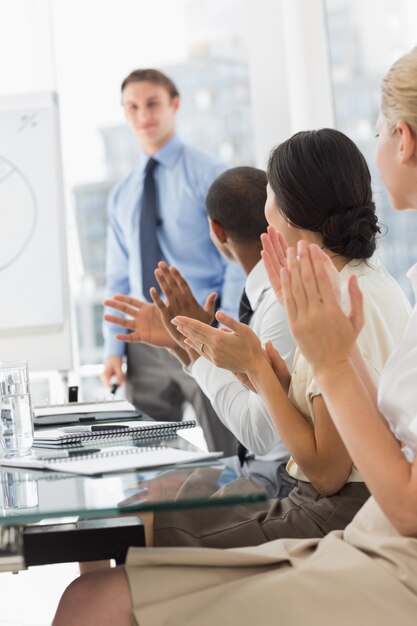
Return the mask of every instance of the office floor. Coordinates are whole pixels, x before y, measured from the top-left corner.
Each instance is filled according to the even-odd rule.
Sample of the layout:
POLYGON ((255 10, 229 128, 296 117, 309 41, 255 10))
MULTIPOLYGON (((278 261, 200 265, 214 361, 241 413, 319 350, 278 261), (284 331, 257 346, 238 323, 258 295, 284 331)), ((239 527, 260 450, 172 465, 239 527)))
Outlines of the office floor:
POLYGON ((0 605, 0 626, 50 626, 53 617, 61 595, 63 591, 70 582, 79 575, 78 563, 67 563, 65 564, 33 567, 16 575, 9 573, 0 573, 1 600, 0 605))

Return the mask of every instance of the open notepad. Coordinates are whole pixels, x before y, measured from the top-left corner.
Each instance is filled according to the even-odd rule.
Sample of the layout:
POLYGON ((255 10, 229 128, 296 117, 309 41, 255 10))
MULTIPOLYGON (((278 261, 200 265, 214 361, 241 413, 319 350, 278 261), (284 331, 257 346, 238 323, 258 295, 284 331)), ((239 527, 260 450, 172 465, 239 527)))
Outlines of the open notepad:
POLYGON ((34 436, 34 447, 40 447, 55 448, 80 444, 91 440, 95 441, 102 440, 108 441, 114 439, 141 439, 155 437, 175 436, 177 431, 181 429, 196 427, 196 423, 193 419, 179 422, 135 421, 120 423, 110 423, 85 426, 84 425, 63 427, 52 429, 40 429, 35 431, 34 436))
POLYGON ((220 457, 222 453, 208 453, 201 451, 191 451, 181 450, 164 445, 160 446, 126 447, 107 448, 103 450, 87 451, 76 453, 63 453, 58 456, 50 455, 10 458, 0 458, 0 466, 37 469, 86 475, 92 475, 115 472, 126 470, 141 469, 176 464, 196 462, 220 457))

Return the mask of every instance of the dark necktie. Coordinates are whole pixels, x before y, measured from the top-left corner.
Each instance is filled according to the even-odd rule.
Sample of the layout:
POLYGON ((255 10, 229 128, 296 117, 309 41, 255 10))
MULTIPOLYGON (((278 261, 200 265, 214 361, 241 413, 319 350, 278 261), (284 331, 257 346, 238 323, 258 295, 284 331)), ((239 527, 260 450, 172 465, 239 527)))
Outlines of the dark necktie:
MULTIPOLYGON (((251 307, 249 300, 246 293, 245 288, 242 293, 239 305, 239 320, 240 322, 248 325, 252 316, 254 312, 251 307)), ((248 449, 240 442, 238 442, 237 447, 237 455, 239 460, 242 467, 247 457, 248 449)))
POLYGON ((240 299, 238 315, 239 315, 239 321, 244 324, 248 325, 254 312, 252 309, 247 295, 244 288, 240 299))
POLYGON ((154 286, 160 291, 159 286, 154 275, 154 271, 159 261, 163 260, 163 255, 157 237, 158 221, 158 192, 155 177, 155 170, 159 163, 155 159, 150 158, 147 163, 144 172, 143 190, 140 205, 139 239, 142 268, 142 277, 143 295, 150 302, 149 289, 154 286))

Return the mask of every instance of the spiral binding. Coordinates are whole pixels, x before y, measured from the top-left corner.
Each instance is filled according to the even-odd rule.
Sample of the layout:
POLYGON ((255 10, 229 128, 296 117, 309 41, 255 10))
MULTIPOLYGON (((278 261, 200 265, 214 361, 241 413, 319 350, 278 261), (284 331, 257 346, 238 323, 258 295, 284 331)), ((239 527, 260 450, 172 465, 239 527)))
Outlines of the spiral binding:
POLYGON ((163 437, 175 434, 176 430, 191 428, 196 426, 195 420, 186 420, 182 422, 169 423, 169 426, 164 424, 140 426, 126 429, 126 428, 107 430, 104 425, 102 430, 97 430, 93 432, 86 432, 68 433, 60 435, 58 441, 66 444, 77 443, 81 441, 101 439, 105 440, 127 438, 138 438, 163 437))
MULTIPOLYGON (((148 433, 131 435, 127 434, 125 438, 121 435, 117 438, 119 442, 121 440, 121 445, 125 445, 124 438, 128 442, 145 442, 149 444, 158 442, 162 446, 164 442, 177 439, 177 435, 175 431, 167 434, 153 433, 148 433)), ((82 449, 84 445, 89 445, 89 441, 77 439, 70 441, 66 440, 58 443, 64 444, 65 448, 71 450, 79 448, 82 449)), ((114 446, 114 442, 110 436, 109 440, 99 436, 99 445, 103 447, 108 446, 114 446)), ((39 449, 62 449, 59 447, 55 443, 48 446, 45 445, 39 446, 39 449)))

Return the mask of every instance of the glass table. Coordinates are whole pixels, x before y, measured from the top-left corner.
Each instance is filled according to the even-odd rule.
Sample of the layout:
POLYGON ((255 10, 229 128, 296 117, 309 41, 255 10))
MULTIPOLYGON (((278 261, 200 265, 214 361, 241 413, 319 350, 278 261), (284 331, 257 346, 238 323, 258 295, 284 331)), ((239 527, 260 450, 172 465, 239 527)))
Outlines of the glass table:
MULTIPOLYGON (((126 549, 131 538, 136 538, 134 545, 143 545, 143 530, 139 531, 137 516, 145 512, 192 507, 207 507, 266 501, 267 495, 263 488, 248 480, 240 479, 232 468, 222 460, 156 468, 144 471, 140 469, 92 477, 48 471, 0 468, 0 568, 16 570, 42 562, 57 562, 108 558, 100 548, 94 552, 94 543, 112 545, 114 550, 120 549, 120 541, 126 549), (83 556, 82 545, 89 554, 83 556), (63 534, 65 529, 74 534, 63 534)), ((153 440, 151 444, 166 443, 172 447, 193 450, 198 449, 187 440, 185 433, 174 438, 153 440)), ((130 440, 117 445, 143 445, 143 440, 130 440)))

